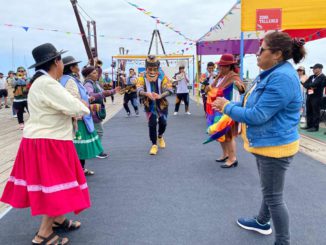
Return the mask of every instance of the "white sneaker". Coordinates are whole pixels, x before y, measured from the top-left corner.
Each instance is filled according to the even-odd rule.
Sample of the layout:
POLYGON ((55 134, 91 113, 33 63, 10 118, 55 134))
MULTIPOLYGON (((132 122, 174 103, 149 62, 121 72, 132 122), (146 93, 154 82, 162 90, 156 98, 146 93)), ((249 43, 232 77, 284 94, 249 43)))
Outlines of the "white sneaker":
POLYGON ((187 112, 184 114, 190 115, 192 114, 188 111, 189 112, 187 112))
POLYGON ((176 115, 174 116, 178 115, 178 112, 174 112, 173 115, 176 115))

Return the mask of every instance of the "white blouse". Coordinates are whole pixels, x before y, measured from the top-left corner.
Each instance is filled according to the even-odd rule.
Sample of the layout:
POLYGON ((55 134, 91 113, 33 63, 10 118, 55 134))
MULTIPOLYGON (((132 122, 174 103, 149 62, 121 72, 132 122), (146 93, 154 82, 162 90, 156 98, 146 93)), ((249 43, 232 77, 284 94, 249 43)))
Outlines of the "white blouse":
POLYGON ((73 140, 73 130, 72 117, 78 117, 91 113, 85 105, 72 95, 57 81, 51 77, 46 75, 43 75, 35 80, 30 89, 28 96, 28 105, 30 116, 24 128, 23 137, 28 138, 41 138, 61 140, 73 140))

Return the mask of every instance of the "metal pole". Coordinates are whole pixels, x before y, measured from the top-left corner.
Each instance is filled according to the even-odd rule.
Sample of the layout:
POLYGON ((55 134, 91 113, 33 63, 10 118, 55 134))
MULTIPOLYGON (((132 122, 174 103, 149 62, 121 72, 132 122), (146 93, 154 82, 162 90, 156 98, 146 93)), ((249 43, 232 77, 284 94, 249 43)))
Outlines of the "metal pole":
POLYGON ((112 74, 112 76, 111 74, 112 80, 113 88, 115 88, 114 79, 114 72, 113 61, 113 57, 112 55, 111 60, 112 74))
POLYGON ((97 58, 99 56, 98 53, 97 37, 96 24, 96 23, 94 20, 91 22, 93 26, 94 41, 95 50, 97 58))
POLYGON ((155 30, 155 41, 156 51, 156 55, 158 55, 158 37, 157 30, 155 30))
MULTIPOLYGON (((164 55, 166 55, 165 49, 163 44, 161 36, 159 30, 157 30, 157 34, 159 38, 160 42, 163 52, 164 55)), ((166 62, 168 67, 169 67, 169 63, 167 59, 166 62)))
POLYGON ((87 35, 88 43, 90 47, 92 46, 91 43, 91 32, 90 25, 90 21, 87 21, 87 35))
MULTIPOLYGON (((117 71, 117 86, 120 86, 120 77, 119 72, 118 73, 117 71)), ((118 67, 118 71, 120 71, 119 70, 119 68, 121 72, 120 64, 120 60, 118 58, 118 65, 117 63, 118 67)))
POLYGON ((243 64, 244 52, 244 34, 245 33, 241 32, 240 50, 240 79, 243 80, 244 70, 243 64))
MULTIPOLYGON (((199 92, 199 84, 199 79, 201 75, 201 58, 200 58, 198 53, 199 53, 198 47, 199 43, 196 43, 196 71, 197 69, 196 73, 196 77, 197 91, 198 92, 199 92)), ((198 93, 198 97, 199 95, 199 93, 198 93)))
POLYGON ((195 80, 196 82, 195 75, 195 63, 194 54, 192 58, 193 62, 193 97, 195 94, 195 80))
POLYGON ((152 46, 155 33, 155 29, 152 34, 152 36, 149 48, 148 52, 148 56, 150 54, 152 46))
POLYGON ((82 38, 85 49, 89 60, 92 65, 94 64, 94 60, 92 55, 90 47, 87 40, 83 26, 80 18, 76 4, 77 4, 77 0, 70 0, 72 4, 73 9, 76 17, 79 28, 82 38))

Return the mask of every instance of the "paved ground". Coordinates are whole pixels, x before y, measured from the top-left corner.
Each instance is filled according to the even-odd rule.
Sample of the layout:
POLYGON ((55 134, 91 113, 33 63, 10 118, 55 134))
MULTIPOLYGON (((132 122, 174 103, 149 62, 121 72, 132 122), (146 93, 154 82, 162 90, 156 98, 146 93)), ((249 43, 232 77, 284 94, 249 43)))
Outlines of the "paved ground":
MULTIPOLYGON (((170 116, 166 136, 167 148, 160 151, 156 157, 147 155, 150 146, 144 113, 140 117, 125 118, 125 113, 121 111, 105 125, 104 147, 110 151, 110 158, 106 160, 92 160, 86 166, 96 171, 96 175, 88 178, 93 207, 77 217, 83 222, 83 227, 78 231, 67 234, 73 244, 122 245, 184 245, 198 244, 209 245, 257 245, 273 244, 273 236, 263 236, 238 228, 235 222, 236 218, 243 215, 255 215, 260 205, 261 198, 257 173, 254 158, 243 150, 239 138, 238 145, 239 168, 221 169, 214 160, 221 153, 216 143, 201 145, 207 136, 204 131, 205 121, 200 108, 191 103, 192 115, 170 116)), ((286 184, 286 200, 290 210, 291 222, 292 244, 308 245, 325 244, 326 190, 326 166, 301 153, 297 156, 289 169, 286 184)), ((30 218, 29 210, 11 210, 0 222, 0 244, 29 244, 38 225, 39 217, 30 218)))

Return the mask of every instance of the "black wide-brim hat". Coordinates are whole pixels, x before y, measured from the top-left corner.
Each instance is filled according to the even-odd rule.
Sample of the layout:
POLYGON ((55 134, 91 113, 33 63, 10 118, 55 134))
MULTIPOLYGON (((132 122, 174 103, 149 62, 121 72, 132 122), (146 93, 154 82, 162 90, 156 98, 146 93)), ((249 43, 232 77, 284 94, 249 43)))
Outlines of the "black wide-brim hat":
POLYGON ((65 67, 66 66, 77 64, 81 62, 82 61, 76 61, 74 57, 72 56, 66 56, 68 57, 64 57, 62 60, 65 67))
POLYGON ((36 63, 32 65, 27 69, 30 69, 39 66, 45 63, 58 57, 62 54, 68 52, 63 50, 59 51, 50 43, 45 43, 33 49, 32 54, 34 59, 36 63))

